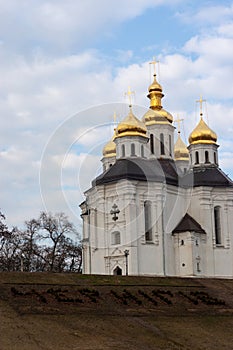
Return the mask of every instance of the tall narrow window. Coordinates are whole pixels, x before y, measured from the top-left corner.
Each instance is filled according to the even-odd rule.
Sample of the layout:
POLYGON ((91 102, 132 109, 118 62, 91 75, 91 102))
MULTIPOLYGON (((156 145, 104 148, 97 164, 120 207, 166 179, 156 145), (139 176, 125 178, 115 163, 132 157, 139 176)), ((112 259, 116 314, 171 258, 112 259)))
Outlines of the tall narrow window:
POLYGON ((221 210, 220 212, 221 207, 219 206, 215 206, 214 209, 214 221, 215 235, 215 239, 216 245, 220 245, 222 243, 221 240, 221 210))
POLYGON ((141 157, 144 158, 144 147, 145 146, 141 145, 141 157))
POLYGON ((98 248, 98 224, 97 219, 98 221, 98 216, 97 209, 94 209, 94 224, 95 240, 95 248, 98 248))
POLYGON ((162 132, 160 135, 160 153, 161 155, 165 155, 164 139, 164 135, 162 132))
POLYGON ((149 201, 145 201, 144 204, 144 208, 145 226, 145 241, 148 242, 148 241, 152 241, 152 230, 151 213, 151 202, 149 201))
POLYGON ((214 162, 217 166, 217 159, 216 152, 214 152, 214 162))
POLYGON ((154 135, 152 134, 150 134, 150 149, 152 154, 154 154, 154 135))
POLYGON ((209 152, 207 151, 205 151, 205 163, 209 163, 209 152))
POLYGON ((169 136, 169 153, 171 157, 172 155, 172 139, 170 134, 169 136))
POLYGON ((199 154, 197 150, 195 153, 195 164, 199 164, 199 154))
POLYGON ((121 146, 122 152, 122 157, 125 157, 125 145, 123 145, 121 146))
POLYGON ((131 144, 131 156, 135 156, 135 144, 131 144))
POLYGON ((112 232, 112 245, 117 245, 121 243, 120 231, 119 233, 119 231, 116 231, 112 232))

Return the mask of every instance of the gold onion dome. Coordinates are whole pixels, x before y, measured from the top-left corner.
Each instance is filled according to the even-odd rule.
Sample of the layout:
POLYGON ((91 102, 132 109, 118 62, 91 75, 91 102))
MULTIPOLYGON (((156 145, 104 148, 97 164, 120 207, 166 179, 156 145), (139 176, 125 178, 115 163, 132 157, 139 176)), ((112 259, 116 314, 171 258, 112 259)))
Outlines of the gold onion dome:
POLYGON ((189 152, 186 145, 185 144, 182 140, 179 132, 177 140, 174 147, 174 157, 176 161, 179 160, 183 160, 188 161, 189 159, 189 152))
POLYGON ((156 124, 169 124, 169 122, 167 118, 161 113, 161 110, 159 111, 154 110, 150 109, 143 115, 142 121, 147 125, 145 126, 156 124))
POLYGON ((148 89, 149 93, 153 91, 154 91, 161 92, 159 93, 163 96, 162 97, 164 96, 162 92, 162 86, 158 83, 156 78, 156 74, 154 74, 154 80, 151 85, 150 85, 148 89))
POLYGON ((131 107, 128 115, 127 115, 123 121, 119 123, 116 129, 116 137, 131 136, 139 136, 147 138, 147 129, 144 123, 137 118, 136 117, 133 113, 131 107))
POLYGON ((162 120, 163 122, 163 118, 166 118, 168 122, 172 123, 173 122, 173 118, 171 114, 162 108, 161 101, 161 100, 164 96, 163 92, 162 91, 162 86, 158 83, 156 78, 156 74, 154 74, 154 80, 148 89, 149 92, 147 96, 150 100, 150 109, 151 109, 156 112, 152 118, 152 114, 151 114, 147 112, 144 117, 144 118, 146 125, 149 125, 154 123, 158 123, 159 121, 156 116, 160 116, 160 118, 162 118, 161 122, 162 120))
POLYGON ((201 118, 198 124, 194 130, 192 132, 189 137, 189 143, 192 144, 215 144, 217 140, 217 136, 215 132, 210 129, 203 119, 201 113, 201 118))
POLYGON ((114 135, 110 141, 104 146, 103 151, 103 156, 106 158, 115 157, 116 155, 116 145, 114 141, 115 137, 115 132, 114 135))

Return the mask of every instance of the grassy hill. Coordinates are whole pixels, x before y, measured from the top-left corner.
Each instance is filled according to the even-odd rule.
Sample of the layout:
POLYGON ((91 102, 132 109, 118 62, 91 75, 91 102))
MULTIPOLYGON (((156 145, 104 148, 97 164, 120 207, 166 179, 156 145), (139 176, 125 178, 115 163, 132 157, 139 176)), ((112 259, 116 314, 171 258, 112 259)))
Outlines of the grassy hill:
POLYGON ((203 279, 133 277, 119 276, 88 276, 72 274, 26 273, 0 273, 0 350, 27 350, 52 349, 61 350, 66 349, 99 350, 132 349, 136 350, 151 349, 178 350, 233 349, 233 280, 203 279))

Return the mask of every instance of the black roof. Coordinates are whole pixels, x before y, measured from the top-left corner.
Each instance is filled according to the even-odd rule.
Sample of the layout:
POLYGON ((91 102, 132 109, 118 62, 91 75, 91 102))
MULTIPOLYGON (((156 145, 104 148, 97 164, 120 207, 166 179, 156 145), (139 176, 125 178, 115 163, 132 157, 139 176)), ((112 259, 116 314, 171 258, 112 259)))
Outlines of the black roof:
POLYGON ((216 166, 200 166, 192 168, 185 176, 184 175, 181 181, 183 187, 190 187, 192 183, 193 188, 194 187, 202 186, 213 187, 229 187, 233 186, 233 182, 232 181, 221 169, 216 166))
POLYGON ((163 159, 156 160, 158 159, 151 160, 140 158, 128 158, 124 159, 119 159, 106 171, 95 179, 93 180, 92 184, 93 186, 98 185, 115 182, 122 179, 135 180, 149 182, 165 182, 177 186, 178 184, 178 176, 176 170, 175 164, 173 160, 163 159))
POLYGON ((192 232, 192 231, 205 234, 206 232, 204 231, 199 223, 187 213, 186 213, 174 230, 172 231, 173 235, 175 233, 188 232, 186 231, 192 232))
POLYGON ((221 169, 216 166, 200 166, 191 168, 184 176, 178 176, 175 163, 172 159, 145 159, 136 157, 134 158, 126 158, 118 159, 112 166, 99 176, 92 181, 92 186, 116 182, 123 179, 150 182, 163 182, 172 185, 186 188, 202 186, 213 187, 228 187, 233 186, 233 182, 221 169))

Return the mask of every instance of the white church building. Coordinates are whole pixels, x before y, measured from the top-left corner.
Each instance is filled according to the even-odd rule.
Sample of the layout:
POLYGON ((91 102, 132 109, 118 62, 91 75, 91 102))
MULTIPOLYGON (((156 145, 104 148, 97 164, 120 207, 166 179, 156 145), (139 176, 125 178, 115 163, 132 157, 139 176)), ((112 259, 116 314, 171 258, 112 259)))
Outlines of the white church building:
POLYGON ((85 201, 80 205, 82 213, 83 225, 83 274, 118 274, 164 276, 193 276, 233 278, 233 182, 218 166, 218 152, 217 135, 212 131, 204 120, 201 107, 199 123, 190 135, 188 148, 184 143, 178 132, 178 139, 174 145, 174 135, 173 116, 162 107, 163 90, 154 73, 154 81, 149 87, 150 107, 144 116, 140 119, 135 116, 131 104, 127 116, 117 125, 112 140, 103 148, 103 173, 92 181, 91 188, 85 192, 85 201))

